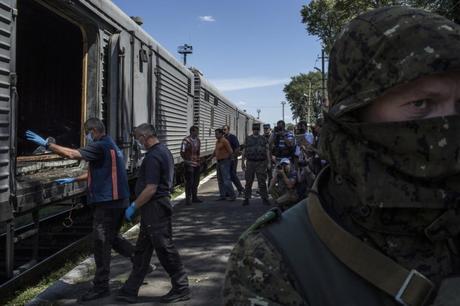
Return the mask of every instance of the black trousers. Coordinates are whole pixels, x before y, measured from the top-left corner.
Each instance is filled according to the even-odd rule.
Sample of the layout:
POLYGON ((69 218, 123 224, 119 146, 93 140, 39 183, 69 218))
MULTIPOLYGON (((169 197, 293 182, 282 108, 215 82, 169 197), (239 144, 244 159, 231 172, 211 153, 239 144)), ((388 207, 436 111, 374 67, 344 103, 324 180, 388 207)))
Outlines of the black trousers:
POLYGON ((197 197, 197 191, 200 178, 200 167, 194 167, 187 165, 184 166, 185 178, 185 187, 186 199, 189 200, 196 199, 197 197))
POLYGON ((170 205, 170 201, 168 197, 164 197, 157 200, 154 200, 141 207, 141 218, 140 231, 136 245, 135 250, 133 269, 128 279, 123 286, 123 291, 133 295, 137 295, 147 273, 147 272, 154 249, 161 264, 171 278, 172 288, 181 290, 188 287, 188 278, 183 265, 179 254, 173 243, 172 236, 172 224, 171 219, 172 209, 170 205))
POLYGON ((134 246, 120 235, 119 232, 123 221, 125 208, 111 208, 104 206, 95 206, 93 219, 94 255, 96 266, 95 276, 94 277, 93 282, 95 290, 104 290, 109 288, 109 281, 111 254, 111 250, 112 248, 120 254, 126 257, 132 257, 134 254, 134 246))

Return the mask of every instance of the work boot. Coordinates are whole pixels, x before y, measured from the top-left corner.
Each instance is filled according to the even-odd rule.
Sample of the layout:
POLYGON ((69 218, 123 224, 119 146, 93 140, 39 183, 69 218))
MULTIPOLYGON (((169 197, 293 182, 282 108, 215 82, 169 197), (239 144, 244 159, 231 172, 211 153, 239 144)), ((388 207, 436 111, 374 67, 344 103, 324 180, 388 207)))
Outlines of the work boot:
POLYGON ((89 301, 105 297, 110 295, 110 291, 108 288, 102 289, 98 289, 92 288, 81 297, 81 301, 89 301))
POLYGON ((249 199, 244 199, 242 205, 242 206, 246 206, 249 205, 249 199))
POLYGON ((172 289, 165 295, 160 298, 160 302, 163 303, 171 303, 181 301, 189 300, 190 298, 190 288, 186 287, 182 289, 172 289))
POLYGON ((139 300, 138 299, 137 295, 131 294, 127 292, 120 288, 115 296, 115 299, 118 301, 122 301, 128 303, 135 303, 139 300))
POLYGON ((192 203, 202 203, 203 201, 197 197, 192 199, 192 203))

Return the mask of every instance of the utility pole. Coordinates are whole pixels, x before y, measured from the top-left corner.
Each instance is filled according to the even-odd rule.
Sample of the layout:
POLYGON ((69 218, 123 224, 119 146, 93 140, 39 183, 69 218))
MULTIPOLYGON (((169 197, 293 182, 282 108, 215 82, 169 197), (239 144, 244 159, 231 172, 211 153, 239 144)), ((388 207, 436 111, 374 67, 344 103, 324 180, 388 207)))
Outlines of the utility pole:
POLYGON ((260 115, 261 109, 257 109, 257 113, 258 113, 257 119, 260 119, 260 115))
POLYGON ((178 47, 178 53, 183 55, 183 63, 185 67, 186 65, 186 58, 188 54, 192 54, 193 52, 193 47, 191 45, 185 44, 183 45, 178 47))
POLYGON ((285 101, 281 101, 282 107, 282 120, 285 121, 284 108, 284 107, 286 103, 285 101))
POLYGON ((321 58, 322 62, 322 102, 321 100, 322 107, 326 98, 326 94, 325 77, 325 56, 324 45, 322 49, 322 54, 321 58))

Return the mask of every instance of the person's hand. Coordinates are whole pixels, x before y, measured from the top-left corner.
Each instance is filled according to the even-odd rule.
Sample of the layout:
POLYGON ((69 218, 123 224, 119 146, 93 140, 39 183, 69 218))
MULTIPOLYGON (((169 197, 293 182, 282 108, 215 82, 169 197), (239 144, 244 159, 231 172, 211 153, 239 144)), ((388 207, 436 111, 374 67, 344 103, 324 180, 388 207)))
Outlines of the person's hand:
POLYGON ((76 181, 76 179, 74 178, 62 178, 64 179, 59 179, 55 180, 56 183, 60 185, 72 183, 76 181))
POLYGON ((131 222, 134 215, 137 209, 135 203, 136 202, 132 202, 130 206, 125 210, 125 217, 127 221, 131 222))
POLYGON ((48 143, 49 142, 37 134, 29 130, 27 130, 25 135, 27 140, 31 141, 41 146, 47 147, 48 143))

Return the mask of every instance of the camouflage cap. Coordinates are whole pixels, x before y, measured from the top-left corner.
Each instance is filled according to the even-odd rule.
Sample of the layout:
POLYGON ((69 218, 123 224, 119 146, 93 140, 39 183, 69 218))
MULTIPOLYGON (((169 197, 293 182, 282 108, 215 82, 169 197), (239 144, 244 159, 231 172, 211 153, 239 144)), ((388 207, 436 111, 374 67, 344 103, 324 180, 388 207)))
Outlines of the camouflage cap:
POLYGON ((405 7, 393 6, 374 10, 359 16, 353 20, 346 26, 338 37, 331 51, 328 78, 328 91, 331 104, 329 114, 338 117, 353 110, 369 104, 387 90, 396 85, 406 83, 425 75, 442 72, 460 70, 460 26, 441 16, 419 9, 405 7))

